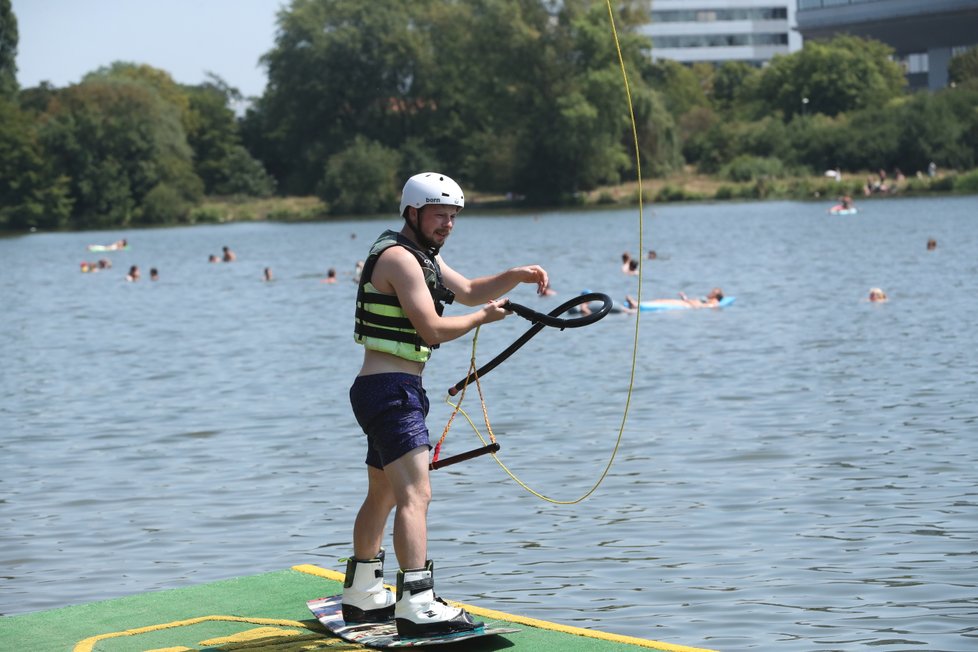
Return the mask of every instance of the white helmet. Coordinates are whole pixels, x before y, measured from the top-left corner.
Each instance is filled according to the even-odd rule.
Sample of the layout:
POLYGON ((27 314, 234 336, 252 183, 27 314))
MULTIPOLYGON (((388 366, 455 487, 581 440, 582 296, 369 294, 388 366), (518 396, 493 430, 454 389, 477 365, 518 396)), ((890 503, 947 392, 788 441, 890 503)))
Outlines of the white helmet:
POLYGON ((403 187, 399 214, 403 217, 406 207, 412 206, 420 210, 423 206, 431 204, 444 204, 456 206, 460 209, 464 207, 464 197, 460 186, 453 180, 445 175, 432 172, 427 172, 411 176, 403 187))

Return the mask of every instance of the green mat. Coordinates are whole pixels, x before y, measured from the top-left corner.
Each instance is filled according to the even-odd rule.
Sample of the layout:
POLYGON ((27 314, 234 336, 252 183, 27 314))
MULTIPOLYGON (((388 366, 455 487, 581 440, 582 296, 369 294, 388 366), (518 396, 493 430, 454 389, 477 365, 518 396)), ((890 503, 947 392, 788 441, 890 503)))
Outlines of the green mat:
MULTIPOLYGON (((342 574, 306 564, 286 570, 184 588, 150 593, 0 619, 0 650, 15 652, 187 652, 192 650, 293 652, 323 650, 338 651, 364 649, 333 637, 312 617, 305 601, 342 592, 342 574)), ((490 624, 520 627, 521 632, 432 648, 447 652, 456 648, 477 651, 510 650, 603 652, 647 648, 680 652, 704 652, 698 649, 567 627, 471 607, 471 611, 490 624)))

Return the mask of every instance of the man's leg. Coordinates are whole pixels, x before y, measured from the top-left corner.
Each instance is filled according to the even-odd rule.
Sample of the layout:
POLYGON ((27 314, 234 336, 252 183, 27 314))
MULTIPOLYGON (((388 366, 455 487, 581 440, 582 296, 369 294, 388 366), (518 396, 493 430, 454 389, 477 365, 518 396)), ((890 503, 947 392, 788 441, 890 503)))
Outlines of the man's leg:
POLYGON ((389 483, 396 505, 394 524, 394 550, 401 568, 423 568, 427 558, 427 511, 431 496, 429 477, 428 446, 420 446, 410 451, 385 467, 384 473, 389 483))
POLYGON ((343 619, 348 624, 355 623, 386 622, 393 618, 395 597, 383 584, 384 555, 381 546, 388 516, 395 503, 390 483, 382 470, 368 465, 368 492, 354 523, 354 557, 348 559, 343 592, 343 619))
POLYGON ((401 569, 398 573, 395 618, 398 634, 409 638, 469 631, 482 627, 483 623, 474 621, 463 609, 451 607, 434 594, 433 564, 427 557, 427 511, 431 495, 430 489, 428 445, 414 449, 384 468, 397 502, 394 525, 394 547, 401 569))
POLYGON ((384 471, 368 465, 368 492, 355 520, 353 536, 354 548, 354 556, 360 559, 370 559, 375 558, 381 548, 387 520, 391 511, 395 505, 395 497, 388 479, 384 471))

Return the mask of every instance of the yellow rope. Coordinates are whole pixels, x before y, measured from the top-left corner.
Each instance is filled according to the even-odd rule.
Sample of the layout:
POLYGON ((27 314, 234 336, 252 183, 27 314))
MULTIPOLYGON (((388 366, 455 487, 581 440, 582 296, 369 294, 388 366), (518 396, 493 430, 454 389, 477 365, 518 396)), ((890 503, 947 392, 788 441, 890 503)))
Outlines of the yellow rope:
MULTIPOLYGON (((533 489, 513 473, 499 458, 498 453, 492 455, 499 466, 519 485, 528 492, 543 500, 554 504, 569 505, 580 503, 594 493, 607 476, 620 448, 632 398, 636 373, 640 318, 641 311, 637 310, 636 315, 629 383, 621 422, 614 447, 607 463, 600 476, 590 489, 574 500, 558 500, 547 496, 533 489)), ((642 287, 644 223, 644 198, 638 135, 629 82, 616 27, 611 0, 606 0, 611 28, 618 57, 628 104, 635 154, 638 186, 639 222, 638 245, 639 259, 637 302, 642 303, 642 287)), ((461 413, 485 446, 486 441, 481 432, 461 406, 468 383, 468 378, 474 377, 479 393, 485 424, 491 443, 496 441, 492 431, 480 382, 476 373, 476 353, 479 330, 477 327, 473 339, 469 372, 456 404, 447 397, 445 402, 454 408, 439 442, 439 446, 444 441, 456 415, 461 413)))

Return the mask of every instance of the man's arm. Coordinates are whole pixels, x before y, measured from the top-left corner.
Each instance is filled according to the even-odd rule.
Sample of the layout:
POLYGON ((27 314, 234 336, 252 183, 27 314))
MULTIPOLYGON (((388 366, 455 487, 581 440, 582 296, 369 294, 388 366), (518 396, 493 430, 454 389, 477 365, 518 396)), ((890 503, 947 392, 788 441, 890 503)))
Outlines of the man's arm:
POLYGON ((480 309, 464 315, 438 316, 431 294, 426 284, 423 271, 415 256, 402 247, 391 247, 382 253, 373 270, 371 281, 380 292, 396 294, 403 310, 422 339, 430 346, 456 339, 482 324, 502 319, 509 313, 501 307, 501 302, 488 303, 480 309))
POLYGON ((548 276, 546 271, 538 265, 531 265, 512 268, 498 274, 472 279, 468 279, 447 265, 439 255, 439 261, 445 285, 455 293, 457 301, 464 305, 475 306, 500 297, 520 283, 536 283, 538 295, 548 286, 548 276))

